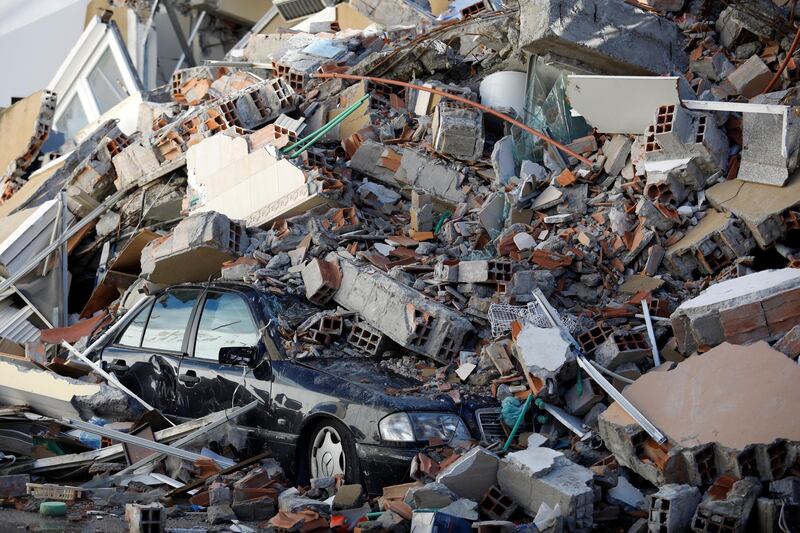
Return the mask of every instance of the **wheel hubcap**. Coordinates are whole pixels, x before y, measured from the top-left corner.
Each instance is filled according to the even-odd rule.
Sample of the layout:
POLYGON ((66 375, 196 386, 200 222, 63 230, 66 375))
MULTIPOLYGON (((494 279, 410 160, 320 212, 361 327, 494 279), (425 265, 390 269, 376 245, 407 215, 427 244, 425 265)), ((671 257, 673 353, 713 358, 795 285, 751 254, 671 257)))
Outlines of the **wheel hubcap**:
POLYGON ((341 438, 337 431, 331 427, 325 427, 317 433, 312 445, 311 454, 311 473, 313 477, 331 477, 335 475, 345 475, 345 457, 341 438))

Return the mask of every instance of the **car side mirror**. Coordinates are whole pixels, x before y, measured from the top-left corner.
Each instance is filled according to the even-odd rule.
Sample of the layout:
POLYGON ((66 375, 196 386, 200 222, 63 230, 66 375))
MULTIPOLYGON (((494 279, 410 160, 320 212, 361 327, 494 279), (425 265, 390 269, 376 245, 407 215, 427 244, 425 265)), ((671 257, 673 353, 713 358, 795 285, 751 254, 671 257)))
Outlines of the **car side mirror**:
POLYGON ((219 349, 218 358, 220 364, 227 365, 247 366, 250 367, 254 366, 257 362, 258 356, 258 351, 256 347, 240 346, 234 346, 230 347, 222 347, 219 349))

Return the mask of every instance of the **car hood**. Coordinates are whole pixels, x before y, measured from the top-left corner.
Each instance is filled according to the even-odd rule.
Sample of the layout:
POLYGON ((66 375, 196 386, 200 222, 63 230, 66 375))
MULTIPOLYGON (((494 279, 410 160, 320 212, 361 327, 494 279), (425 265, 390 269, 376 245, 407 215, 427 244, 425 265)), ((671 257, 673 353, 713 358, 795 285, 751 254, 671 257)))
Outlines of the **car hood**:
POLYGON ((400 410, 456 410, 456 405, 448 395, 438 394, 434 397, 428 393, 422 394, 411 392, 406 393, 398 392, 403 389, 412 389, 422 385, 421 381, 401 375, 382 367, 373 360, 364 358, 310 358, 298 360, 295 362, 332 376, 345 382, 350 386, 356 386, 368 391, 388 407, 400 410))

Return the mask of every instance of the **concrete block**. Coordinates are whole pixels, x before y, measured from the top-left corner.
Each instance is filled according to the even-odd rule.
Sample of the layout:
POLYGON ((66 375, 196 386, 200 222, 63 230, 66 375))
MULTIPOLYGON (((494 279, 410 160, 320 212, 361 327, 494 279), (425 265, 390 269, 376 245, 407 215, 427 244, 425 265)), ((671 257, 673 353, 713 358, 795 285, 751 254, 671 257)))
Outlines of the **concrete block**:
POLYGON ((128 529, 129 533, 161 533, 165 531, 167 514, 166 510, 160 503, 154 503, 146 505, 132 503, 125 505, 125 520, 128 525, 128 529))
POLYGON ((509 356, 511 348, 509 340, 489 344, 484 347, 483 353, 487 355, 501 375, 507 375, 514 372, 515 368, 509 356))
POLYGON ((274 498, 267 496, 260 497, 247 500, 240 500, 234 501, 231 507, 237 518, 240 520, 248 522, 258 522, 272 518, 277 512, 277 507, 274 498))
POLYGON ((462 186, 463 176, 458 170, 441 162, 441 160, 430 156, 422 152, 410 149, 404 149, 401 158, 401 164, 393 178, 398 182, 426 192, 445 203, 455 205, 466 201, 467 195, 462 186))
POLYGON ((457 272, 457 281, 460 283, 506 283, 512 280, 512 264, 508 261, 484 260, 477 260, 475 261, 463 261, 459 262, 457 272))
POLYGON ((354 323, 348 336, 347 343, 361 350, 370 355, 375 356, 382 353, 386 345, 388 338, 365 321, 361 320, 354 323))
POLYGON ((446 486, 460 497, 479 502, 484 496, 497 482, 497 472, 499 460, 496 455, 480 447, 475 447, 451 464, 437 475, 436 481, 446 486))
POLYGON ((730 82, 739 94, 747 98, 751 98, 762 93, 765 88, 767 87, 773 76, 772 72, 758 55, 753 55, 727 77, 727 81, 730 82))
POLYGON ((627 159, 630 154, 632 143, 631 139, 625 135, 614 135, 611 140, 606 142, 603 147, 603 151, 606 157, 604 168, 605 172, 611 176, 615 176, 619 174, 626 163, 627 159))
POLYGON ((800 354, 800 325, 798 325, 789 330, 786 334, 773 345, 773 348, 783 353, 788 357, 796 360, 800 354))
POLYGON ((683 354, 691 353, 701 346, 711 347, 731 338, 746 342, 763 339, 770 340, 779 338, 800 322, 800 273, 795 269, 781 269, 758 272, 712 285, 698 296, 681 304, 671 317, 678 348, 683 354))
POLYGON ((709 533, 719 531, 738 533, 745 531, 752 510, 761 490, 761 484, 756 478, 747 478, 740 480, 728 477, 723 477, 718 479, 703 496, 702 500, 697 508, 691 523, 691 530, 700 533, 709 533))
POLYGON ((678 104, 661 105, 657 111, 655 125, 653 132, 654 139, 663 150, 671 152, 681 152, 689 141, 692 134, 692 128, 693 122, 692 117, 684 107, 678 104))
POLYGON ((742 120, 743 143, 740 168, 736 178, 745 181, 776 186, 783 186, 789 178, 788 161, 789 151, 789 145, 784 145, 783 133, 785 126, 783 115, 758 113, 744 113, 742 120))
POLYGON ((551 507, 560 506, 566 522, 569 528, 591 527, 593 520, 593 475, 591 471, 570 461, 560 452, 547 448, 536 447, 509 454, 500 464, 498 470, 498 482, 503 492, 512 497, 518 505, 534 516, 543 502, 551 507))
POLYGON ((142 251, 141 261, 142 273, 151 281, 156 283, 171 284, 191 281, 198 282, 207 280, 210 275, 219 271, 224 263, 233 259, 247 249, 248 241, 246 231, 241 226, 224 215, 212 211, 190 216, 181 221, 173 230, 171 235, 151 241, 142 251))
POLYGON ((625 334, 619 333, 613 333, 601 344, 596 349, 594 353, 595 361, 602 366, 610 370, 612 370, 625 363, 637 363, 642 361, 651 354, 650 347, 643 334, 637 332, 625 334))
POLYGON ((695 487, 689 485, 667 484, 660 487, 658 492, 648 497, 649 505, 648 530, 652 533, 680 533, 687 530, 701 498, 700 491, 695 487))
POLYGON ((339 510, 352 509, 360 506, 363 504, 365 496, 363 486, 356 484, 357 485, 350 484, 352 485, 341 485, 336 491, 332 504, 333 510, 339 510))
MULTIPOLYGON (((415 352, 442 362, 450 362, 459 352, 467 334, 473 329, 470 321, 448 307, 428 299, 423 294, 388 276, 369 267, 360 267, 342 256, 338 259, 342 275, 340 287, 333 296, 334 301, 350 311, 358 312, 366 322, 399 344, 415 352)), ((336 259, 336 255, 330 255, 326 260, 336 259)))
POLYGON ((341 282, 341 274, 338 263, 334 261, 330 262, 315 258, 305 265, 301 273, 305 287, 306 298, 310 301, 318 305, 323 305, 328 302, 339 287, 341 282))
POLYGON ((551 54, 568 58, 579 63, 591 72, 621 75, 660 75, 675 70, 684 71, 688 63, 683 48, 683 38, 677 26, 671 21, 640 10, 621 0, 606 1, 594 0, 567 1, 563 0, 531 0, 521 5, 519 47, 532 54, 551 54))
POLYGON ((469 108, 452 100, 442 99, 435 109, 432 123, 433 145, 436 151, 461 159, 472 161, 479 159, 483 155, 484 137, 483 112, 473 108, 469 108))
POLYGON ((565 400, 568 412, 576 416, 584 416, 595 405, 603 400, 604 396, 603 391, 592 380, 583 380, 580 393, 578 383, 570 388, 565 395, 565 400))

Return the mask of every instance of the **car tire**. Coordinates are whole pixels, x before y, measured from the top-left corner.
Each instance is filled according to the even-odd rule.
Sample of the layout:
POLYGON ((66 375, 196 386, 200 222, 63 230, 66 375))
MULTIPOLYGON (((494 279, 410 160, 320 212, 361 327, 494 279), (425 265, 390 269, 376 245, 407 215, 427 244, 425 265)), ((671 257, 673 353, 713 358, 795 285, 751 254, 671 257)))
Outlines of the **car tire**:
POLYGON ((310 478, 321 477, 329 477, 339 474, 344 475, 344 479, 347 484, 362 484, 362 477, 354 440, 351 433, 341 422, 331 419, 324 419, 314 424, 308 434, 309 438, 307 442, 305 470, 310 478))

